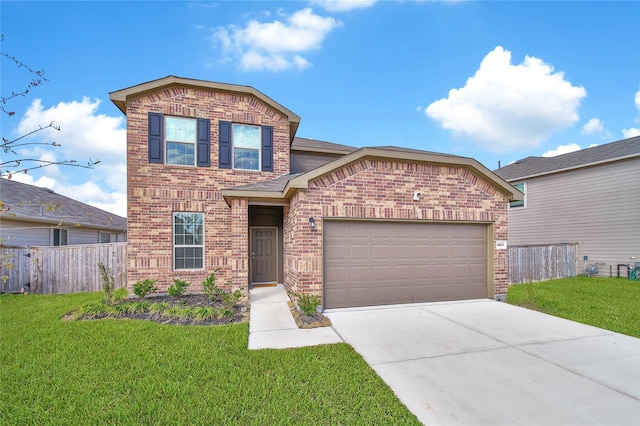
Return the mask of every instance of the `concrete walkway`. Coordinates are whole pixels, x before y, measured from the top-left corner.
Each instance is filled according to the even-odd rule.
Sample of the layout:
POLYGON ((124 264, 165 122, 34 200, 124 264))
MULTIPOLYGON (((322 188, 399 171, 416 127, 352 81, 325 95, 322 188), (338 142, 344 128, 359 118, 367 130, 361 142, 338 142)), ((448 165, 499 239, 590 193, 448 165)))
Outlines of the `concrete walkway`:
POLYGON ((337 334, 332 327, 326 327, 311 329, 299 329, 292 316, 287 303, 289 299, 283 285, 279 284, 275 287, 262 287, 254 288, 249 291, 250 315, 250 329, 248 349, 278 349, 314 346, 324 344, 343 343, 343 341, 337 334))
POLYGON ((250 289, 250 322, 249 349, 280 349, 346 342, 352 346, 387 384, 408 408, 423 424, 452 425, 637 425, 640 418, 640 339, 616 333, 491 300, 479 300, 330 310, 324 313, 332 320, 332 327, 304 330, 297 327, 287 305, 289 299, 282 286, 250 289))

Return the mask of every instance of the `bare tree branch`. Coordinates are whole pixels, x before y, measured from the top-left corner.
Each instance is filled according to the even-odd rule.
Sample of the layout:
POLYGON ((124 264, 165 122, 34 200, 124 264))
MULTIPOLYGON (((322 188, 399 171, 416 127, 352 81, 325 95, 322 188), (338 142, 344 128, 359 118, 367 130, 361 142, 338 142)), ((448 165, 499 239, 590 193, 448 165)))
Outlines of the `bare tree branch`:
MULTIPOLYGON (((0 177, 6 177, 11 178, 13 174, 22 173, 55 165, 90 168, 100 163, 100 159, 95 161, 91 160, 85 164, 80 164, 75 160, 51 161, 33 158, 28 158, 8 159, 4 158, 0 163, 0 177), (22 166, 22 163, 28 163, 27 167, 22 166)), ((36 87, 49 80, 44 77, 44 70, 37 70, 32 68, 15 57, 0 50, 0 56, 8 59, 14 63, 19 68, 23 68, 29 73, 35 76, 28 83, 26 88, 19 92, 12 92, 8 96, 0 95, 0 110, 10 116, 14 116, 16 112, 7 110, 5 107, 8 101, 20 96, 26 96, 32 88, 36 87)), ((24 139, 37 133, 50 128, 59 131, 61 128, 52 122, 45 126, 39 126, 35 129, 14 139, 10 139, 3 136, 0 145, 1 153, 18 156, 16 148, 31 145, 44 145, 54 147, 59 147, 62 145, 54 141, 25 141, 18 143, 24 139)), ((0 46, 4 39, 4 35, 0 35, 0 46)))

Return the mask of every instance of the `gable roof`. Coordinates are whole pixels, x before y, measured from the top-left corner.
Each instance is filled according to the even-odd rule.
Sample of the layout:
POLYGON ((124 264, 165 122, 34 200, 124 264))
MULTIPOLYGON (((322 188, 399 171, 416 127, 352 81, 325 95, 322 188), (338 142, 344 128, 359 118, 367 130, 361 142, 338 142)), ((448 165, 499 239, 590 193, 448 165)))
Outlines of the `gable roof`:
POLYGON ((493 171, 507 181, 519 180, 551 174, 623 160, 640 156, 640 136, 627 139, 552 157, 535 157, 531 156, 493 171))
POLYGON ((390 146, 384 147, 368 147, 362 148, 308 172, 294 175, 285 175, 270 181, 222 190, 222 194, 225 199, 238 197, 245 198, 280 200, 285 200, 296 190, 307 189, 310 181, 327 173, 364 158, 378 158, 388 160, 422 162, 460 167, 467 169, 489 182, 512 200, 523 200, 523 194, 501 178, 474 159, 448 154, 444 154, 390 146))
POLYGON ((0 200, 3 205, 0 211, 0 216, 3 220, 12 219, 52 224, 57 225, 61 223, 65 226, 80 226, 124 233, 127 229, 127 219, 56 193, 52 190, 22 183, 3 178, 0 181, 0 200))
POLYGON ((340 154, 348 154, 357 150, 358 148, 350 146, 312 139, 306 138, 295 137, 291 146, 291 150, 317 153, 340 154))
POLYGON ((299 116, 251 86, 238 85, 186 78, 169 75, 165 77, 112 92, 109 95, 113 103, 126 115, 126 103, 129 98, 136 97, 148 93, 174 86, 179 86, 210 89, 219 91, 249 95, 259 99, 288 118, 290 125, 290 141, 293 141, 296 132, 300 123, 300 118, 299 116))

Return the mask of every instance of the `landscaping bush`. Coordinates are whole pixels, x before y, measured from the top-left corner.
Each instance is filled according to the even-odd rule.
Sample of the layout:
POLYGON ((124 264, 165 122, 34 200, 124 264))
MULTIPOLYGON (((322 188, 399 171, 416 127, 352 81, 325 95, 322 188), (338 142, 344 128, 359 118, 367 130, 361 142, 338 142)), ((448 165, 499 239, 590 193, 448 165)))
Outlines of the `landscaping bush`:
POLYGON ((155 284, 158 280, 151 280, 147 279, 145 280, 136 282, 133 287, 134 294, 141 299, 146 297, 149 293, 153 293, 157 291, 155 284))

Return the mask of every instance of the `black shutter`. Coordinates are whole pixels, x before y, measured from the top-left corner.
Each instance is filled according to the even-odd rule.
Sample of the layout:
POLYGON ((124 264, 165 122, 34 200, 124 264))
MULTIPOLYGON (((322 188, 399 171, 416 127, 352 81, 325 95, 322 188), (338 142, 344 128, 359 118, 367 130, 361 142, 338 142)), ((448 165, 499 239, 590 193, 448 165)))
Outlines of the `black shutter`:
POLYGON ((232 122, 219 121, 219 168, 232 168, 231 155, 232 155, 231 148, 231 140, 232 122))
POLYGON ((148 115, 148 161, 151 163, 163 163, 163 115, 159 113, 150 113, 148 115))
POLYGON ((261 146, 262 152, 262 171, 269 172, 273 172, 273 127, 267 126, 263 126, 261 130, 262 130, 261 146))
POLYGON ((197 166, 202 167, 210 167, 210 119, 197 119, 197 166))

